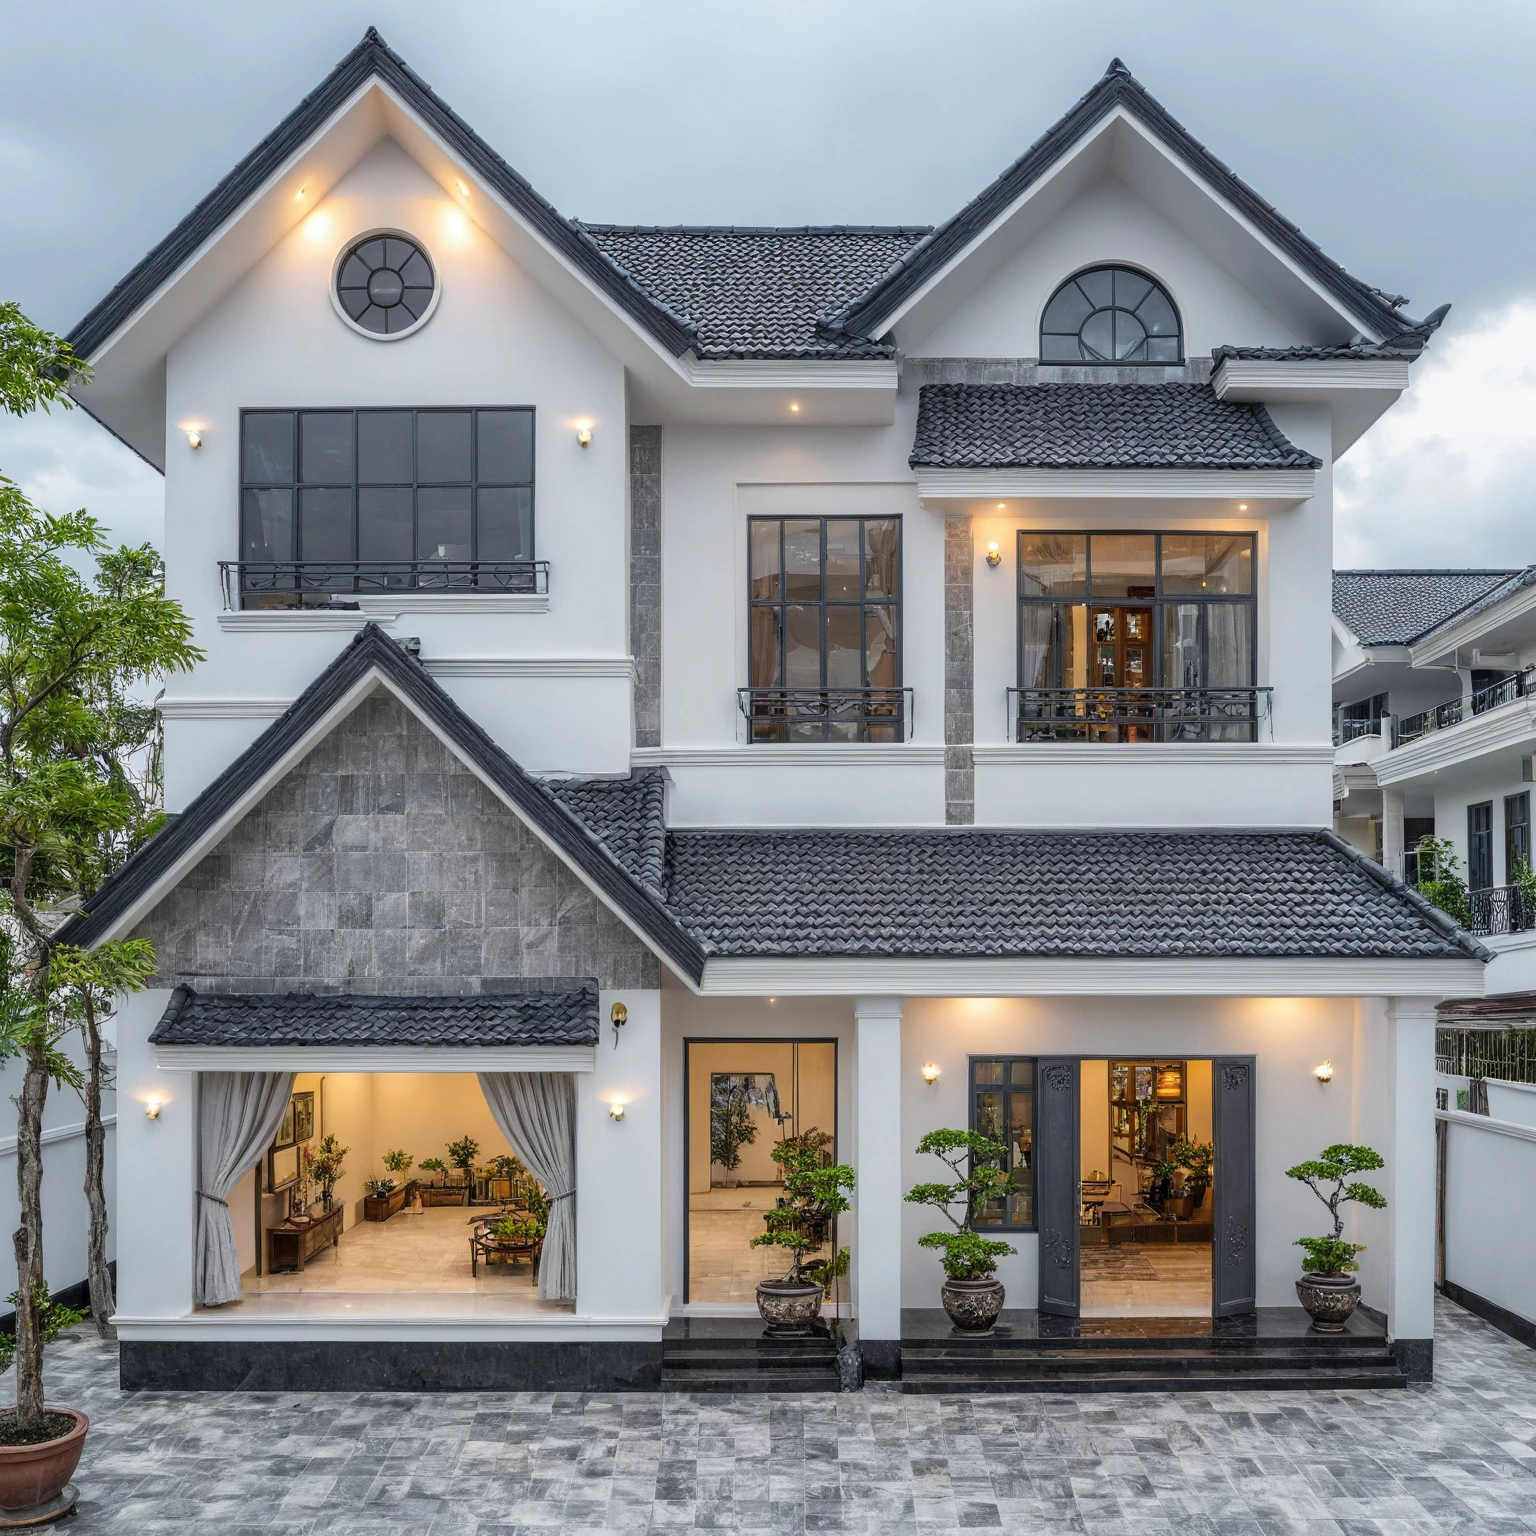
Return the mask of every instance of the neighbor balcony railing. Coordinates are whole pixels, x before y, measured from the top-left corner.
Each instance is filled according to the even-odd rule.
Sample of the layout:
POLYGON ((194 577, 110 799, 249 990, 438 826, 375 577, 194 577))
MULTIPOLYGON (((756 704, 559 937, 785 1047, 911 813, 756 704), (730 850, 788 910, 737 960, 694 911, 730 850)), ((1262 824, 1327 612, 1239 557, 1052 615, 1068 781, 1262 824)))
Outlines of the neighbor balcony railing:
POLYGON ((752 742, 813 742, 817 741, 902 742, 911 736, 912 688, 744 688, 737 689, 738 706, 746 721, 748 738, 752 742))
POLYGON ((1470 890, 1467 897, 1469 916, 1468 930, 1475 935, 1497 935, 1524 932, 1536 926, 1536 909, 1520 886, 1498 886, 1470 890))
POLYGON ((219 561, 219 568, 226 609, 280 609, 338 605, 358 596, 456 592, 539 595, 548 593, 548 561, 485 561, 428 559, 409 561, 219 561))
POLYGON ((1536 1084, 1536 1028, 1465 1028, 1442 1026, 1436 1028, 1436 1071, 1445 1075, 1536 1084))
POLYGON ((1333 742, 1336 747, 1358 739, 1381 735, 1382 723, 1381 718, 1373 719, 1340 718, 1334 723, 1333 742))
POLYGON ((1393 721, 1393 747, 1405 745, 1435 731, 1450 728, 1473 716, 1482 714, 1535 692, 1536 684, 1531 673, 1522 672, 1474 693, 1465 699, 1452 700, 1425 711, 1393 721))
POLYGON ((1010 734, 1016 742, 1077 741, 1108 742, 1256 742, 1260 724, 1269 712, 1270 687, 1225 687, 1215 688, 1092 688, 1008 689, 1010 734))

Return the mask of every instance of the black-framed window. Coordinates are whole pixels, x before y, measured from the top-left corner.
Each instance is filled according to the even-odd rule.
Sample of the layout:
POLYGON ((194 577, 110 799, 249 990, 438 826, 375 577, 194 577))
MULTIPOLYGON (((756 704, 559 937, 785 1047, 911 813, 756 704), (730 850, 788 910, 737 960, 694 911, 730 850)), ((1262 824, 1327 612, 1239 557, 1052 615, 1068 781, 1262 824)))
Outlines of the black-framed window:
POLYGON ((1043 312, 1040 342, 1040 362, 1103 365, 1179 364, 1182 360, 1181 326, 1177 310, 1164 288, 1148 275, 1126 267, 1104 265, 1087 270, 1066 281, 1051 298, 1043 312))
POLYGON ((1470 805, 1467 809, 1468 851, 1468 885, 1471 890, 1487 889, 1493 886, 1493 808, 1491 800, 1470 805))
POLYGON ((1031 1056, 970 1057, 970 1128, 1003 1143, 1008 1149, 1003 1168, 1013 1175, 1017 1189, 1005 1199, 988 1202, 977 1207, 973 1224, 980 1229, 1031 1230, 1035 1228, 1034 1138, 1036 1062, 1031 1056))
POLYGON ((534 412, 532 407, 392 408, 242 411, 241 425, 241 559, 247 562, 513 562, 534 558, 534 412))
POLYGON ((1504 797, 1505 839, 1505 883, 1513 883, 1521 866, 1531 867, 1530 791, 1522 792, 1504 797))

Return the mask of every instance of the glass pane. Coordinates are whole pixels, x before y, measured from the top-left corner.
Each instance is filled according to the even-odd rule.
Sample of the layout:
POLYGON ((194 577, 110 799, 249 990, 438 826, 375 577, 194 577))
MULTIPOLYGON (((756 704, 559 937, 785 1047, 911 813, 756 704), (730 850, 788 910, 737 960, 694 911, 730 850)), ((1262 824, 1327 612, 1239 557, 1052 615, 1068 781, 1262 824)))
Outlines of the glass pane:
POLYGON ((418 482, 424 484, 455 481, 466 482, 470 479, 470 443, 471 417, 469 412, 444 412, 433 411, 419 413, 417 420, 418 448, 418 482))
POLYGON ((1251 650, 1251 605, 1219 602, 1206 605, 1207 674, 1206 685, 1212 687, 1247 687, 1253 684, 1253 666, 1251 650))
POLYGON ((1114 275, 1114 286, 1115 304, 1122 309, 1134 311, 1152 289, 1152 283, 1142 275, 1125 269, 1118 269, 1114 275))
POLYGON ((820 628, 820 607, 792 606, 785 610, 785 671, 784 682, 788 687, 821 687, 820 628))
POLYGON ((360 488, 358 495, 359 516, 358 529, 359 560, 410 561, 414 553, 413 524, 413 491, 408 487, 360 488))
POLYGON ((243 477, 247 484, 274 485, 290 484, 294 482, 293 441, 293 414, 289 412, 275 413, 247 413, 243 419, 244 443, 243 477))
POLYGON ((826 611, 827 687, 856 687, 863 686, 863 645, 861 631, 861 610, 855 606, 829 606, 826 611))
POLYGON ((1170 302, 1161 290, 1154 290, 1137 310, 1137 317, 1148 333, 1155 336, 1176 337, 1178 332, 1177 317, 1170 302))
POLYGON ((1009 1083, 1015 1088, 1032 1088, 1034 1081, 1034 1062, 1030 1060, 1015 1060, 1009 1066, 1009 1083))
POLYGON ((1096 271, 1081 274, 1076 280, 1076 284, 1092 303, 1096 309, 1111 305, 1113 301, 1113 274, 1111 269, 1101 269, 1096 271))
POLYGON ((1056 669, 1053 642, 1058 640, 1061 627, 1061 610, 1052 605, 1029 603, 1021 606, 1021 671, 1019 686, 1025 689, 1036 689, 1056 686, 1055 677, 1056 669))
POLYGON ((1122 361, 1145 361, 1146 332, 1134 315, 1118 309, 1115 313, 1115 356, 1122 361))
POLYGON ((754 519, 749 522, 750 562, 749 586, 750 596, 758 600, 779 598, 780 594, 780 540, 781 522, 770 519, 754 519))
POLYGON ((264 561, 293 559, 293 491, 252 489, 244 491, 242 510, 243 538, 242 558, 247 561, 264 561))
POLYGON ((898 594, 900 570, 900 522, 896 519, 868 520, 864 525, 865 547, 865 596, 872 599, 895 598, 898 594))
POLYGON ((826 601, 857 601, 861 596, 860 558, 862 545, 860 524, 856 521, 828 520, 826 524, 826 601))
POLYGON ((793 599, 819 599, 821 594, 820 575, 820 544, 821 524, 816 521, 786 521, 784 525, 784 552, 787 596, 793 599))
POLYGON ((357 418, 358 482, 408 485, 413 481, 412 458, 412 418, 410 412, 361 412, 357 418))
POLYGON ((1252 592, 1252 567, 1253 539, 1247 535, 1207 534, 1167 534, 1162 537, 1162 586, 1165 594, 1247 595, 1252 592))
POLYGON ((532 559, 533 552, 532 489, 528 487, 493 487, 479 489, 476 493, 477 521, 476 558, 481 561, 514 561, 532 559))
POLYGON ((1163 667, 1161 685, 1168 688, 1196 688, 1202 686, 1199 645, 1199 604, 1165 604, 1162 609, 1163 625, 1163 667))
POLYGON ((1075 283, 1068 283, 1050 301, 1043 316, 1042 329, 1043 333, 1058 333, 1074 337, 1082 323, 1095 307, 1075 283))
POLYGON ((898 683, 898 641, 895 610, 887 607, 870 607, 865 610, 866 682, 871 687, 895 687, 898 683))
POLYGON ((754 688, 774 687, 782 685, 781 660, 781 610, 776 607, 755 606, 750 609, 749 630, 749 683, 754 688))
POLYGON ((349 561, 353 559, 352 490, 310 489, 300 491, 300 524, 299 557, 306 561, 349 561))
POLYGON ((1151 598, 1155 588, 1153 535, 1132 534, 1128 535, 1094 535, 1091 544, 1092 589, 1094 596, 1109 596, 1151 598))
MULTIPOLYGON (((999 1089, 978 1089, 975 1095, 973 1127, 979 1133, 1002 1142, 1005 1137, 1005 1094, 999 1089)), ((974 1224, 979 1227, 1003 1225, 1007 1219, 1007 1203, 1004 1199, 977 1204, 974 1215, 974 1224)), ((993 1063, 993 1067, 1000 1073, 1002 1063, 993 1063)), ((981 1079, 978 1062, 978 1084, 981 1079)))
POLYGON ((1082 355, 1077 336, 1073 333, 1069 335, 1043 335, 1041 342, 1041 361, 1065 363, 1081 361, 1082 355))
POLYGON ((1003 1083, 1004 1063, 997 1060, 976 1060, 974 1064, 975 1083, 979 1084, 999 1084, 1003 1083))
POLYGON ((477 475, 479 482, 527 484, 533 481, 533 413, 522 410, 484 411, 478 413, 478 446, 477 475))
POLYGON ((350 485, 353 480, 353 416, 349 413, 304 412, 300 416, 301 478, 307 484, 350 485))
POLYGON ((1114 355, 1114 311, 1104 310, 1093 315, 1084 325, 1080 333, 1080 342, 1084 355, 1095 360, 1111 360, 1114 355))
POLYGON ((1176 363, 1180 361, 1180 346, 1178 337, 1149 337, 1146 346, 1146 360, 1150 362, 1163 363, 1176 363))
POLYGON ((1027 597, 1086 595, 1087 537, 1078 533, 1020 533, 1019 546, 1021 591, 1027 597))
POLYGON ((423 489, 418 492, 417 559, 466 561, 471 558, 470 520, 470 494, 467 488, 459 489, 423 489))

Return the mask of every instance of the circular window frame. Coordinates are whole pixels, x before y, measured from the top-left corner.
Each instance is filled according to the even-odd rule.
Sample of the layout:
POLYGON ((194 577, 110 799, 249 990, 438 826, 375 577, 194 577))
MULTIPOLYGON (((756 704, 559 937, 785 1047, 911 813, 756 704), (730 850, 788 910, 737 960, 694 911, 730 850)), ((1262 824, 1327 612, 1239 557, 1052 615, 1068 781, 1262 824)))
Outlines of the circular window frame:
POLYGON ((428 245, 417 235, 395 227, 378 227, 359 232, 348 238, 338 252, 333 262, 328 290, 333 309, 344 324, 355 333, 373 342, 392 343, 414 336, 431 320, 441 299, 443 284, 441 269, 428 245), (430 300, 420 317, 408 328, 392 333, 382 333, 367 329, 347 313, 339 294, 339 278, 344 263, 360 244, 377 237, 392 237, 407 241, 423 254, 433 272, 433 290, 430 300))
MULTIPOLYGON (((1048 290, 1036 317, 1035 334, 1038 352, 1044 354, 1045 317, 1052 304, 1065 288, 1084 277, 1100 271, 1124 271, 1144 279, 1162 293, 1173 311, 1177 326, 1178 357, 1176 361, 1080 358, 1069 361, 1058 359, 1048 361, 1041 355, 1038 360, 1040 366, 1090 368, 1183 368, 1188 362, 1186 329, 1182 306, 1168 281, 1134 260, 1109 257, 1100 259, 1068 271, 1048 290)), ((1122 305, 1097 306, 1095 313, 1113 312, 1122 305)), ((1055 331, 1052 335, 1065 335, 1069 333, 1055 331)))

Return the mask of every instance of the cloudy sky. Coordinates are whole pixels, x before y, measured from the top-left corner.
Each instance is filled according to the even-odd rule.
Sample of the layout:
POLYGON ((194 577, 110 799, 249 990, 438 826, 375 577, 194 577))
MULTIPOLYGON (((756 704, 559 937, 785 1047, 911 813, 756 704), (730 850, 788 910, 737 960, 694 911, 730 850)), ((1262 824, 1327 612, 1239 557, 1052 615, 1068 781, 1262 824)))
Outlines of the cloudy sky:
MULTIPOLYGON (((372 22, 434 88, 566 214, 618 222, 938 222, 985 184, 1069 106, 1118 54, 1183 124, 1354 273, 1410 298, 1415 315, 1450 301, 1454 312, 1416 372, 1414 391, 1340 464, 1338 564, 1500 564, 1536 561, 1536 94, 1520 83, 1536 42, 1536 8, 1526 0, 1293 0, 1280 7, 1197 0, 807 0, 413 0, 247 0, 242 5, 57 0, 2 8, 0 52, 11 61, 0 109, 0 291, 48 326, 65 331, 314 85, 372 22)), ((89 505, 124 539, 159 538, 160 478, 80 414, 0 425, 0 467, 48 507, 89 505)))

